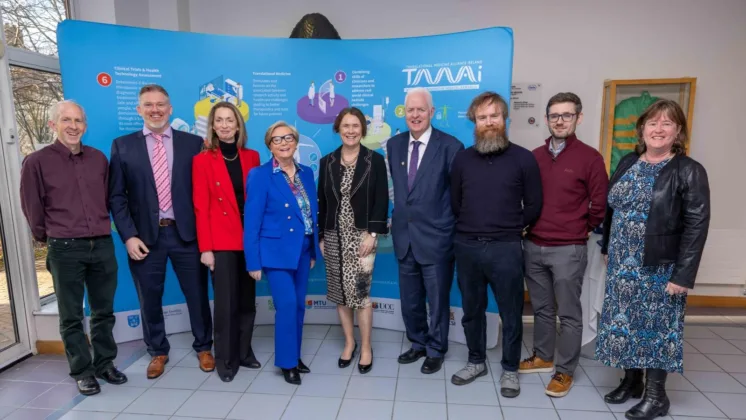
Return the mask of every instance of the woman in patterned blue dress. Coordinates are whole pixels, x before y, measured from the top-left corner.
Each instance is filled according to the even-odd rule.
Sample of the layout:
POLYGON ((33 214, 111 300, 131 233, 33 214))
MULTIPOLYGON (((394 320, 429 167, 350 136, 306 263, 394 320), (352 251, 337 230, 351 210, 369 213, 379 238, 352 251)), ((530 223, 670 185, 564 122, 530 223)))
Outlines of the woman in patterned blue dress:
POLYGON ((597 358, 605 365, 625 369, 625 376, 618 388, 605 396, 606 403, 621 404, 631 397, 640 398, 645 390, 645 398, 625 413, 628 419, 652 419, 667 414, 670 404, 664 390, 667 372, 683 372, 683 333, 687 291, 693 287, 707 235, 710 213, 708 180, 703 165, 684 155, 687 132, 686 117, 677 103, 667 100, 658 100, 639 117, 637 124, 638 146, 621 160, 610 182, 602 252, 607 255, 607 281, 596 352, 597 358))

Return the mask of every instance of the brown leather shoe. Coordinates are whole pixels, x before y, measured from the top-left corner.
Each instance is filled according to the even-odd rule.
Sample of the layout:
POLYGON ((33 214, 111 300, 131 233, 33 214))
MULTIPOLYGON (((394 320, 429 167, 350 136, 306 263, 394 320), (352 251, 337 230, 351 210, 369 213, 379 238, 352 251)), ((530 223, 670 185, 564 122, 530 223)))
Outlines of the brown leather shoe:
POLYGON ((527 358, 520 362, 518 372, 522 374, 535 373, 550 373, 554 371, 554 365, 552 361, 545 361, 539 357, 534 353, 532 356, 527 358))
POLYGON ((165 370, 165 366, 169 359, 165 354, 161 356, 156 356, 152 357, 151 361, 147 368, 147 379, 153 379, 157 378, 163 374, 165 370))
POLYGON ((205 351, 198 353, 199 365, 200 369, 205 372, 212 372, 215 368, 215 361, 213 356, 210 351, 205 351))
POLYGON ((552 397, 558 398, 566 396, 569 392, 572 387, 573 383, 573 377, 568 375, 564 373, 556 372, 552 377, 552 378, 546 389, 546 394, 552 397))

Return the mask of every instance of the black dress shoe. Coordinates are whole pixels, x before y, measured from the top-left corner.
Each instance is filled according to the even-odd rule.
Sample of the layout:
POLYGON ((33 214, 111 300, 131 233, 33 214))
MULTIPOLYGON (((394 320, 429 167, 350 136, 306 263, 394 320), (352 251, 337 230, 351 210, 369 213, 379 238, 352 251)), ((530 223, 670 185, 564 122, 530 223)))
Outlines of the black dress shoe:
POLYGON ((298 368, 284 369, 283 367, 282 371, 285 381, 291 384, 297 385, 301 385, 301 377, 298 368))
POLYGON ((409 350, 402 354, 398 358, 398 362, 401 364, 409 364, 417 361, 421 358, 426 356, 426 350, 417 350, 410 348, 409 350))
POLYGON ((126 383, 128 379, 125 374, 121 372, 113 366, 110 366, 95 376, 101 379, 105 380, 108 384, 120 385, 126 383))
POLYGON ((93 395, 100 393, 100 386, 98 382, 94 376, 90 376, 83 378, 76 381, 80 394, 88 396, 93 395))
POLYGON ((261 365, 252 352, 246 359, 240 362, 240 366, 245 367, 252 369, 260 369, 261 365))
POLYGON ((298 364, 297 368, 298 372, 305 374, 310 373, 310 369, 305 365, 301 359, 298 359, 298 364))
POLYGON ((344 359, 340 357, 338 360, 338 367, 341 368, 345 368, 349 366, 354 358, 357 350, 357 342, 355 342, 355 345, 352 353, 350 359, 344 359))
POLYGON ((427 357, 424 362, 421 368, 421 372, 424 374, 432 374, 437 372, 442 368, 443 358, 427 357))
POLYGON ((234 377, 234 375, 228 372, 226 372, 222 373, 218 372, 218 375, 222 382, 229 382, 233 381, 234 377))
POLYGON ((369 364, 365 365, 359 363, 358 366, 359 371, 361 374, 365 374, 371 371, 373 364, 373 356, 372 347, 371 350, 371 360, 369 364))

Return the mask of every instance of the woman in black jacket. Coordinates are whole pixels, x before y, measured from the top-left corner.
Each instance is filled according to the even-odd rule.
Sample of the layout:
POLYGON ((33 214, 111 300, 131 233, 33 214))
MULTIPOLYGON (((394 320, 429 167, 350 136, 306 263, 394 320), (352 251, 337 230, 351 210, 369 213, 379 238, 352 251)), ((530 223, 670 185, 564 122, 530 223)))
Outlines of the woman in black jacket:
POLYGON ((622 158, 610 182, 602 248, 608 263, 606 289, 596 350, 597 358, 606 365, 624 369, 625 375, 619 387, 604 397, 609 404, 621 404, 631 397, 640 398, 645 393, 645 398, 626 412, 627 419, 652 419, 666 414, 671 405, 664 391, 667 372, 683 372, 683 331, 687 291, 693 287, 707 236, 710 216, 710 196, 707 174, 702 165, 685 155, 684 147, 687 137, 686 117, 678 104, 670 100, 658 100, 640 116, 636 125, 638 141, 635 151, 622 158), (645 382, 643 386, 643 369, 645 369, 645 382))
POLYGON ((387 216, 389 203, 387 172, 383 156, 361 145, 361 140, 367 134, 366 118, 359 109, 352 107, 341 111, 334 122, 333 131, 341 136, 342 146, 321 159, 318 190, 319 208, 319 229, 320 247, 326 264, 327 282, 327 299, 338 305, 338 312, 346 339, 345 348, 338 362, 339 368, 347 368, 354 357, 357 347, 354 337, 353 310, 357 310, 362 342, 358 367, 361 373, 367 373, 372 367, 371 333, 372 329, 372 310, 370 298, 370 290, 378 234, 387 234, 387 216))

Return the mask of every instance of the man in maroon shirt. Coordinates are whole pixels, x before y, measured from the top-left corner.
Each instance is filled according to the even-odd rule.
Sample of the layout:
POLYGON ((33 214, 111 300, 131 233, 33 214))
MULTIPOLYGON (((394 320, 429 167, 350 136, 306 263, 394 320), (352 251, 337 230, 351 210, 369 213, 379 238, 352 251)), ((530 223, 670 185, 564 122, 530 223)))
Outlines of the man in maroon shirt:
POLYGON ((81 144, 81 139, 86 130, 86 118, 82 107, 72 101, 62 101, 51 107, 49 124, 58 138, 53 144, 29 155, 23 162, 20 191, 23 211, 35 240, 48 243, 47 266, 52 275, 59 308, 60 332, 70 368, 70 374, 76 381, 80 394, 91 395, 101 392, 97 377, 116 385, 127 382, 127 377, 112 365, 118 350, 112 331, 115 324, 113 304, 117 281, 117 266, 111 234, 107 195, 108 181, 108 161, 99 150, 81 144), (84 291, 87 287, 91 312, 91 341, 94 350, 92 360, 82 323, 84 291))
POLYGON ((543 196, 543 207, 538 221, 529 229, 524 246, 525 277, 535 315, 533 355, 520 363, 519 373, 555 372, 545 392, 548 396, 561 397, 566 396, 573 384, 573 375, 579 359, 582 337, 582 308, 580 300, 583 278, 587 263, 587 244, 589 233, 603 221, 605 211, 608 180, 603 158, 598 151, 577 139, 575 129, 582 121, 582 103, 574 93, 559 93, 549 100, 546 111, 546 121, 551 135, 544 145, 533 151, 541 172, 543 196), (555 364, 556 317, 560 318, 560 330, 555 364))

